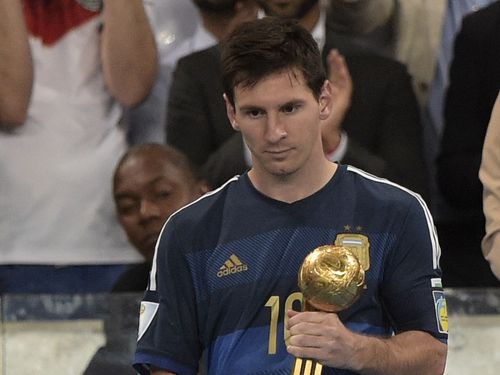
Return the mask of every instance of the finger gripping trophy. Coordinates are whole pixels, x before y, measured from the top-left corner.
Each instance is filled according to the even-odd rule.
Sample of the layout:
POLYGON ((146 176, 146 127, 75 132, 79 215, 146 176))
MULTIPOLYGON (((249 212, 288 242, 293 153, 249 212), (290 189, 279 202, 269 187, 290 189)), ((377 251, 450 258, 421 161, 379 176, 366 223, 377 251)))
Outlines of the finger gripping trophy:
MULTIPOLYGON (((305 302, 305 310, 312 311, 339 312, 351 306, 360 296, 365 284, 365 273, 356 256, 348 248, 331 245, 325 245, 314 249, 304 260, 298 274, 298 285, 303 294, 305 302)), ((296 358, 292 375, 320 375, 322 370, 322 365, 309 359, 296 358)))

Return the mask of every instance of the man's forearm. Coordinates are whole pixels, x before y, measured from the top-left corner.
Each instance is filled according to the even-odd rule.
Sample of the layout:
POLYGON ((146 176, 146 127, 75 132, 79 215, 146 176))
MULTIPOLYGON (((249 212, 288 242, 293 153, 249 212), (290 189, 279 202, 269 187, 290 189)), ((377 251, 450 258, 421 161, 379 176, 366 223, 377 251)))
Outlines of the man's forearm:
POLYGON ((26 118, 30 99, 33 80, 33 72, 31 55, 21 2, 20 0, 0 0, 0 50, 0 127, 7 128, 11 128, 23 124, 26 118))
POLYGON ((365 336, 359 343, 357 350, 357 354, 353 354, 352 365, 353 369, 363 375, 420 375, 424 374, 429 375, 439 375, 443 374, 445 366, 447 351, 447 346, 425 332, 414 331, 410 331, 399 334, 387 339, 365 336))
POLYGON ((104 0, 104 26, 102 40, 102 52, 103 66, 106 82, 112 95, 124 105, 133 106, 139 103, 147 96, 155 80, 157 68, 157 50, 153 33, 143 5, 142 0, 104 0))
POLYGON ((494 106, 487 129, 487 133, 484 142, 482 154, 482 159, 479 174, 480 179, 483 185, 483 209, 486 221, 486 234, 482 242, 482 249, 485 256, 489 262, 492 270, 496 277, 500 280, 500 182, 500 151, 498 146, 500 143, 500 92, 494 106))

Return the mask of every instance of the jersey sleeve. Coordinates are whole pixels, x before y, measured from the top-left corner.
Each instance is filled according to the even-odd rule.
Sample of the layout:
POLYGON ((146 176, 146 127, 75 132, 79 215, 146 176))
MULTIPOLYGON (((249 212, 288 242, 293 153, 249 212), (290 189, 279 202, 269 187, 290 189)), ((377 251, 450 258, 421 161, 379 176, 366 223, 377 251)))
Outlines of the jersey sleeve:
POLYGON ((174 230, 175 221, 168 222, 163 229, 158 242, 151 272, 149 284, 141 305, 140 318, 137 347, 134 360, 134 367, 141 374, 150 374, 149 367, 152 365, 182 375, 196 375, 201 351, 197 325, 197 315, 194 289, 190 270, 184 254, 183 244, 178 243, 174 230))
POLYGON ((410 205, 394 247, 388 257, 381 291, 383 300, 396 334, 404 331, 417 330, 427 332, 443 342, 447 342, 448 332, 446 302, 441 282, 441 271, 439 267, 440 248, 431 215, 425 203, 421 198, 417 197, 410 205))

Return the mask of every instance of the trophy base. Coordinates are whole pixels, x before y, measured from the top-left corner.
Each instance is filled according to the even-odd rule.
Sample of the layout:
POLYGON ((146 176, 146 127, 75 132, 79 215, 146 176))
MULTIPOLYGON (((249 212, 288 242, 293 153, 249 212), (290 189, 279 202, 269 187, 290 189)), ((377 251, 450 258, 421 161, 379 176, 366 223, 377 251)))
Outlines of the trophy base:
POLYGON ((323 366, 319 363, 310 359, 296 358, 293 369, 291 375, 321 375, 323 366))

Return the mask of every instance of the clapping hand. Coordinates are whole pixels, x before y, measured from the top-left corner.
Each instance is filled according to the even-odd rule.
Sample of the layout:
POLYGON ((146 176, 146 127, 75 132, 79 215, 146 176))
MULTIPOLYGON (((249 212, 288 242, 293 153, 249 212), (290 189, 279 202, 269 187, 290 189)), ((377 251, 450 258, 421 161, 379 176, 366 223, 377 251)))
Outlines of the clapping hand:
POLYGON ((342 128, 342 122, 348 109, 350 108, 353 88, 352 80, 346 63, 344 57, 336 49, 332 49, 329 53, 327 58, 328 70, 328 78, 331 84, 333 99, 333 105, 329 117, 322 121, 322 132, 323 148, 325 153, 329 153, 336 149, 340 141, 340 136, 342 128))

